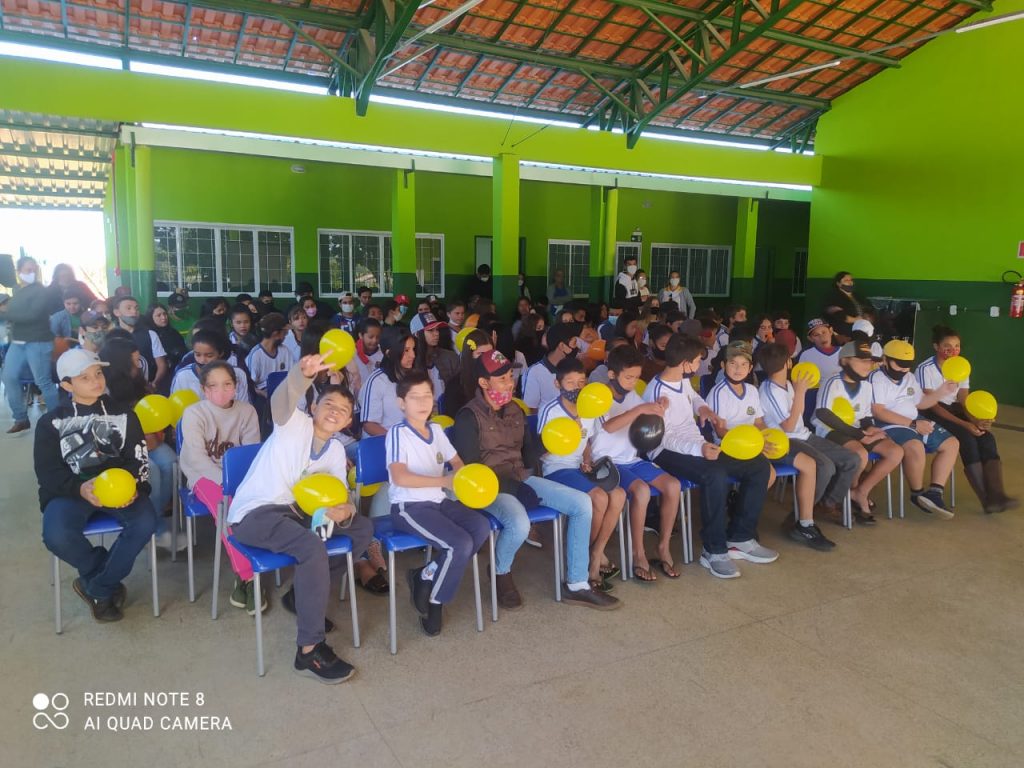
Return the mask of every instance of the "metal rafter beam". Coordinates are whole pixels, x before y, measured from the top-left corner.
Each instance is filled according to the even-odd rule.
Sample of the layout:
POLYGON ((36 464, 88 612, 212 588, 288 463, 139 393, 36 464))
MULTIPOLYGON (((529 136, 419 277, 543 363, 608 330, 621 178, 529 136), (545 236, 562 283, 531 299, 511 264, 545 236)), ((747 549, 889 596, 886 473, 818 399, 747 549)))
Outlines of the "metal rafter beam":
POLYGON ((56 151, 35 151, 9 148, 0 146, 0 162, 5 157, 18 157, 33 158, 45 160, 62 160, 76 162, 85 162, 108 163, 111 158, 110 153, 92 152, 64 149, 56 151))
POLYGON ((72 181, 105 183, 108 177, 106 173, 91 174, 83 172, 65 171, 47 172, 34 172, 26 170, 5 170, 0 167, 0 178, 10 178, 45 181, 72 181))
POLYGON ((64 190, 52 190, 38 189, 27 187, 10 187, 0 186, 0 197, 11 196, 41 197, 56 198, 70 198, 88 200, 102 200, 104 197, 104 193, 91 191, 75 192, 64 190))
POLYGON ((391 0, 378 0, 378 7, 375 16, 376 36, 372 62, 360 81, 355 94, 357 115, 365 115, 372 90, 385 66, 396 51, 403 47, 402 40, 414 16, 419 9, 419 0, 406 0, 404 7, 391 0))
POLYGON ((115 139, 119 136, 117 130, 105 131, 93 128, 86 128, 51 126, 27 123, 0 121, 0 129, 16 130, 20 131, 44 133, 76 135, 115 139))
MULTIPOLYGON (((319 51, 340 68, 359 76, 359 72, 334 52, 322 44, 300 27, 300 24, 282 16, 278 20, 292 30, 295 35, 302 38, 309 44, 319 51)), ((287 57, 284 62, 287 64, 287 57)))

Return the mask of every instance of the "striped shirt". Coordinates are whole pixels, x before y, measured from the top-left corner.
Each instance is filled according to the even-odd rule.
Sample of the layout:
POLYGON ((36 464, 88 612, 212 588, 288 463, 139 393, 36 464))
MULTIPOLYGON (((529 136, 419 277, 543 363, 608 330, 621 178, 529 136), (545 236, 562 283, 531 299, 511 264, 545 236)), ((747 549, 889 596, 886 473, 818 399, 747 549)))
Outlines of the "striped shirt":
MULTIPOLYGON (((863 420, 872 416, 873 393, 871 385, 865 380, 856 385, 856 389, 851 393, 850 386, 845 383, 840 375, 835 375, 823 383, 819 388, 816 409, 827 409, 831 410, 833 402, 839 397, 843 397, 850 401, 855 413, 855 421, 853 426, 859 427, 863 420)), ((819 437, 825 437, 830 432, 830 428, 820 422, 815 415, 811 420, 819 437)))

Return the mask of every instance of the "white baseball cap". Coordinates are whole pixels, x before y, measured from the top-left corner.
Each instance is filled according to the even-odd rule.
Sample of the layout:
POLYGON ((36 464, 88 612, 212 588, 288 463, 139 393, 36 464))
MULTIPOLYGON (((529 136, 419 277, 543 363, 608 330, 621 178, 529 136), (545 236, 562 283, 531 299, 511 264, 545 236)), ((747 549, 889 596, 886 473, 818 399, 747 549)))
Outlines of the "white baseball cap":
POLYGON ((851 327, 852 331, 860 331, 866 334, 869 338, 873 336, 875 331, 873 324, 868 319, 861 318, 853 322, 851 327))
POLYGON ((106 367, 109 363, 102 361, 95 353, 79 348, 74 348, 63 353, 57 361, 56 368, 58 380, 61 381, 79 376, 89 368, 95 365, 106 367))

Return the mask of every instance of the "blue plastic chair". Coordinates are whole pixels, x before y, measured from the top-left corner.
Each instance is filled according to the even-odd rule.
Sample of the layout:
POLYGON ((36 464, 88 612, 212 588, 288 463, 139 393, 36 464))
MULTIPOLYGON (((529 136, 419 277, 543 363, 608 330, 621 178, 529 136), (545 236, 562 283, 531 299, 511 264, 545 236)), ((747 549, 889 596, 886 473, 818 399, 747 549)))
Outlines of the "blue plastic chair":
MULTIPOLYGON (((397 611, 395 565, 395 553, 423 548, 427 549, 427 562, 431 556, 431 546, 425 539, 411 534, 395 530, 389 516, 374 518, 375 535, 388 555, 389 587, 389 641, 391 654, 397 654, 397 611)), ((388 481, 385 445, 385 436, 363 437, 358 444, 356 460, 356 494, 361 498, 362 487, 388 481)), ((473 579, 478 633, 484 630, 480 589, 478 555, 473 553, 473 579)))
MULTIPOLYGON (((687 565, 693 561, 692 525, 692 499, 691 490, 700 486, 683 478, 677 478, 680 483, 680 505, 679 509, 680 533, 682 540, 682 562, 687 565)), ((632 577, 634 564, 632 530, 628 524, 629 514, 629 502, 628 499, 620 518, 619 529, 620 551, 620 558, 624 565, 621 571, 621 579, 625 581, 632 577), (628 574, 626 566, 628 557, 628 574)), ((660 497, 660 492, 655 487, 650 486, 651 498, 660 497)))
MULTIPOLYGON (((212 515, 205 505, 197 499, 187 485, 181 471, 180 460, 174 464, 176 495, 175 493, 176 508, 172 516, 172 561, 176 552, 179 515, 183 517, 186 525, 187 547, 187 572, 188 600, 195 603, 194 550, 196 537, 194 523, 195 518, 212 515)), ((180 420, 175 428, 176 444, 176 452, 180 457, 183 441, 180 420)))
MULTIPOLYGON (((561 585, 564 567, 562 553, 563 549, 562 542, 563 534, 561 526, 561 514, 551 507, 539 506, 535 508, 527 510, 527 515, 531 525, 547 522, 552 523, 554 553, 553 557, 555 602, 562 602, 561 585)), ((490 545, 489 552, 492 622, 496 622, 498 617, 497 591, 496 584, 496 561, 495 550, 497 533, 503 529, 501 522, 495 517, 486 511, 482 510, 490 525, 490 545)))
POLYGON ((274 391, 287 377, 289 371, 275 371, 268 374, 266 385, 267 399, 268 403, 274 391))
MULTIPOLYGON (((83 532, 85 536, 98 536, 102 537, 109 534, 119 534, 123 531, 124 527, 118 519, 106 512, 97 511, 87 522, 83 532)), ((155 535, 150 538, 148 564, 151 575, 152 605, 154 617, 160 617, 155 535)), ((56 634, 62 634, 62 606, 60 588, 60 561, 57 556, 51 554, 52 562, 52 580, 54 589, 55 605, 55 624, 56 634)))
MULTIPOLYGON (((217 602, 222 544, 222 536, 226 531, 228 540, 249 562, 253 569, 254 596, 256 606, 262 605, 261 574, 297 564, 296 560, 288 555, 245 545, 235 538, 226 522, 231 499, 242 482, 260 449, 261 445, 246 445, 230 449, 223 457, 223 485, 224 495, 217 521, 216 553, 214 561, 213 618, 217 619, 217 602)), ((354 584, 354 572, 352 542, 348 536, 336 535, 327 541, 325 546, 329 557, 345 555, 347 571, 342 579, 340 599, 344 601, 348 583, 354 584)), ((263 654, 262 610, 255 611, 257 654, 257 671, 261 678, 265 673, 263 654)), ((352 624, 353 646, 359 648, 360 641, 357 602, 354 587, 349 594, 352 624)))

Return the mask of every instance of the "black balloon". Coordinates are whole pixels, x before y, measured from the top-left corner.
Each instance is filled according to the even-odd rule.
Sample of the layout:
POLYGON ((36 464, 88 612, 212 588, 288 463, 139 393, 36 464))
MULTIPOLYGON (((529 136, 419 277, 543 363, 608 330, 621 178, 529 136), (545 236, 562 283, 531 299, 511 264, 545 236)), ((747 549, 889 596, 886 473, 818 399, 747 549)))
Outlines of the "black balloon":
POLYGON ((629 439, 639 453, 646 454, 655 449, 661 444, 665 431, 665 425, 662 417, 654 414, 645 414, 636 418, 632 423, 629 429, 629 439))

